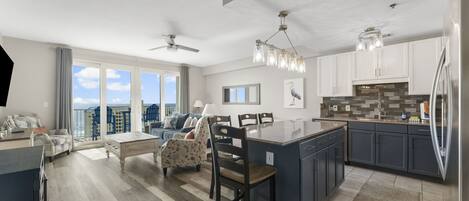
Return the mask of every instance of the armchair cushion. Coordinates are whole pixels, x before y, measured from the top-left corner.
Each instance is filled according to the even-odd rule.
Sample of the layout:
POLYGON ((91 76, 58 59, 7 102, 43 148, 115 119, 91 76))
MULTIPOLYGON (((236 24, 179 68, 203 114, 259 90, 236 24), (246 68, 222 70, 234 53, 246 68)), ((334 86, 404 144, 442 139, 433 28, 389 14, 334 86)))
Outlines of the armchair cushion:
POLYGON ((42 145, 44 146, 44 149, 46 157, 54 157, 54 156, 67 151, 71 151, 73 142, 72 137, 68 132, 66 129, 62 129, 58 130, 51 130, 47 133, 39 133, 33 132, 32 137, 32 142, 33 146, 42 145))

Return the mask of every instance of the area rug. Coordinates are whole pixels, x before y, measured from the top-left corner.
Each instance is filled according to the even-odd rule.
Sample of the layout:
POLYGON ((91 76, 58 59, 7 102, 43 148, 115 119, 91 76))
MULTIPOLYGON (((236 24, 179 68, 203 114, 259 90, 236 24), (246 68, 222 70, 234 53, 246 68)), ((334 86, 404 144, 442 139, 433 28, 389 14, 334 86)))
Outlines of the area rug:
POLYGON ((401 188, 397 188, 381 185, 374 183, 373 184, 365 183, 358 194, 353 201, 420 201, 421 194, 418 192, 409 191, 401 188))
MULTIPOLYGON (((81 150, 77 152, 84 156, 91 160, 99 160, 107 158, 106 151, 104 148, 100 148, 96 149, 91 149, 81 150)), ((110 157, 114 157, 114 155, 112 154, 110 154, 110 157)))

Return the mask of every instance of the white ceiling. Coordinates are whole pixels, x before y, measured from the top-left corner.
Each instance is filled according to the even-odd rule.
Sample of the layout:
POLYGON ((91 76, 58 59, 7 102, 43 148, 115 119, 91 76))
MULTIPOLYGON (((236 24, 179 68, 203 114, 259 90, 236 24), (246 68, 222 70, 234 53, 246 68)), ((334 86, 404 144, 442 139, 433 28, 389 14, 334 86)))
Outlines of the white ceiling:
MULTIPOLYGON (((278 11, 286 9, 292 12, 287 18, 288 32, 294 44, 299 46, 301 54, 311 55, 338 49, 352 47, 358 34, 368 26, 380 26, 387 33, 393 34, 388 40, 401 40, 405 38, 437 33, 442 29, 444 0, 235 0, 223 8, 221 0, 0 0, 0 31, 3 35, 47 42, 66 44, 71 46, 112 52, 179 63, 186 63, 198 66, 208 66, 251 56, 254 43, 257 38, 264 39, 276 31, 279 21, 277 17, 278 11), (177 33, 176 42, 185 45, 201 49, 199 54, 182 51, 170 52, 163 50, 150 52, 146 49, 166 44, 161 38, 161 34, 177 33), (395 2, 400 3, 393 11, 388 5, 395 2)), ((288 43, 281 37, 276 37, 271 41, 279 47, 288 47, 288 43)))

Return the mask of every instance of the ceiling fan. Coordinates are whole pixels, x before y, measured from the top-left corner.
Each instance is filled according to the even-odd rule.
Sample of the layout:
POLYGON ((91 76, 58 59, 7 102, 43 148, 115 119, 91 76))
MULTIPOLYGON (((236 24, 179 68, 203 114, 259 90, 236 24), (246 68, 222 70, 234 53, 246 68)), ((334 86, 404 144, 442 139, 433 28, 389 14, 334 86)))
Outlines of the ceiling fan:
POLYGON ((197 49, 182 45, 176 44, 175 41, 176 35, 172 34, 169 35, 163 35, 165 38, 167 45, 162 46, 149 49, 149 51, 152 51, 160 49, 165 48, 169 51, 176 51, 179 49, 198 53, 200 51, 197 49))

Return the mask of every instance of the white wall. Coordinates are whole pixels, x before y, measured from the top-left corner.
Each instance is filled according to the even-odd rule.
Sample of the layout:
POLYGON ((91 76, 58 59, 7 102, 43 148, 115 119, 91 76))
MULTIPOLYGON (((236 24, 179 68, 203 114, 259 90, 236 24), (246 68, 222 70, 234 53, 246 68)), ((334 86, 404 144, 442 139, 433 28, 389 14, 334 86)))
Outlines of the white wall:
POLYGON ((233 124, 237 126, 237 114, 248 113, 273 112, 275 118, 279 120, 298 119, 310 119, 314 117, 319 117, 320 113, 320 106, 321 98, 316 95, 317 88, 316 75, 316 58, 306 59, 307 70, 304 74, 289 72, 288 71, 266 66, 247 68, 233 71, 206 75, 206 101, 217 105, 222 115, 232 115, 233 124), (260 82, 261 90, 261 105, 222 105, 222 86, 250 84, 254 84, 260 82), (283 107, 283 83, 285 79, 300 78, 305 78, 305 109, 287 109, 283 107))
MULTIPOLYGON (((206 97, 205 88, 205 77, 204 77, 202 68, 198 67, 190 67, 189 70, 189 102, 191 110, 189 111, 195 111, 193 107, 193 105, 196 100, 201 100, 205 105, 206 101, 205 95, 206 97)), ((201 111, 196 111, 199 112, 203 112, 201 111)), ((202 107, 201 110, 203 109, 202 107)))
POLYGON ((53 128, 55 117, 55 109, 54 111, 55 100, 55 45, 7 37, 3 37, 3 46, 14 62, 14 67, 10 87, 7 105, 3 112, 1 119, 6 115, 20 113, 30 112, 37 113, 47 127, 53 128), (45 102, 49 107, 44 107, 45 102))
MULTIPOLYGON (((8 37, 3 37, 3 46, 15 63, 10 88, 8 100, 6 108, 0 108, 0 122, 6 115, 22 113, 37 113, 47 128, 53 128, 55 120, 55 64, 56 60, 55 49, 58 45, 54 44, 39 42, 8 37)), ((98 51, 77 48, 73 48, 74 59, 78 59, 92 61, 97 61, 116 64, 152 68, 169 71, 180 71, 180 64, 171 63, 160 61, 98 51)), ((205 81, 201 69, 197 67, 190 67, 189 73, 190 85, 189 89, 191 106, 196 99, 205 100, 205 81)))

